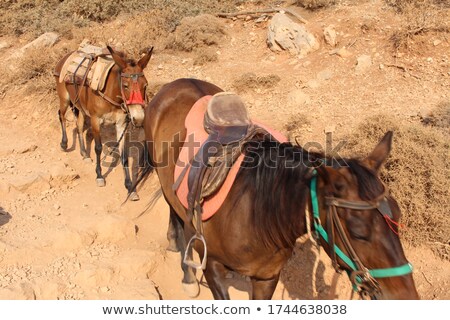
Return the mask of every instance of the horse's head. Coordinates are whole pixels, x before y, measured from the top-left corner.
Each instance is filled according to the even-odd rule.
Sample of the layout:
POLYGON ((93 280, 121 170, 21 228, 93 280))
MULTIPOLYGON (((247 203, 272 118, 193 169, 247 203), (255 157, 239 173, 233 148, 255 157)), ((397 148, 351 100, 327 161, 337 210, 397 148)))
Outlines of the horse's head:
POLYGON ((392 132, 388 132, 366 159, 360 161, 353 159, 343 161, 337 166, 322 166, 317 169, 317 176, 312 179, 311 193, 315 227, 320 235, 321 241, 332 260, 335 267, 347 271, 354 287, 363 295, 375 299, 419 299, 412 276, 412 268, 406 259, 398 234, 398 224, 401 213, 396 201, 388 195, 384 185, 379 178, 379 170, 389 154, 391 148, 392 132))
POLYGON ((120 54, 116 52, 109 46, 107 47, 119 70, 120 75, 119 82, 120 95, 122 99, 125 110, 128 114, 133 125, 137 127, 142 126, 144 117, 144 109, 147 103, 147 97, 146 93, 147 79, 146 79, 143 71, 147 65, 152 54, 153 48, 148 49, 143 57, 138 62, 126 59, 120 54))

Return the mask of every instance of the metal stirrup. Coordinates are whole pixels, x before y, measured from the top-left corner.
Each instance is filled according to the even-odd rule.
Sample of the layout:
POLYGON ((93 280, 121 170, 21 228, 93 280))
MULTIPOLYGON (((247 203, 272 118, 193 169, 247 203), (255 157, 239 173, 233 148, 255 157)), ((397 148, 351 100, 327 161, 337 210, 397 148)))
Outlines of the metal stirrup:
POLYGON ((206 242, 203 235, 199 233, 196 233, 189 241, 186 247, 186 249, 183 260, 183 263, 188 266, 194 268, 198 270, 205 270, 206 266, 207 258, 207 249, 206 242), (187 256, 189 255, 189 252, 193 252, 193 250, 194 240, 200 240, 203 244, 204 249, 204 253, 203 258, 200 264, 195 262, 187 256))

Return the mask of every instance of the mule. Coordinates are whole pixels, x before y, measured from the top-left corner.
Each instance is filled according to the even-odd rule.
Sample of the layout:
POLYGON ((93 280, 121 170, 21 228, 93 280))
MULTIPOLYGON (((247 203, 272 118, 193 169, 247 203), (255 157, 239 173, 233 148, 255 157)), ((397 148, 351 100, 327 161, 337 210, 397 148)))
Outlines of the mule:
MULTIPOLYGON (((336 269, 347 271, 354 287, 362 296, 374 299, 419 299, 412 275, 412 268, 405 256, 397 229, 400 213, 400 209, 393 197, 388 194, 385 186, 379 178, 379 171, 391 151, 392 132, 388 132, 368 156, 361 160, 352 158, 336 160, 319 153, 309 152, 301 147, 290 143, 282 143, 261 137, 246 143, 244 150, 245 156, 232 187, 220 209, 210 218, 203 222, 203 233, 207 246, 207 261, 203 272, 208 285, 215 299, 230 299, 225 282, 226 274, 231 270, 251 278, 251 299, 271 299, 279 279, 281 270, 291 255, 297 238, 308 233, 317 234, 319 242, 331 258, 336 269)), ((184 122, 187 114, 197 100, 207 95, 213 95, 223 90, 213 84, 193 79, 178 79, 162 87, 145 109, 144 129, 150 162, 140 178, 153 171, 157 173, 163 194, 170 208, 170 220, 168 233, 169 249, 180 252, 185 258, 188 243, 195 233, 194 227, 187 214, 187 210, 181 203, 172 187, 174 183, 174 170, 186 133, 184 122)), ((183 287, 190 296, 195 297, 200 290, 193 268, 182 263, 183 275, 183 287)), ((204 246, 198 241, 193 245, 200 257, 204 257, 204 246)))
POLYGON ((101 162, 102 144, 100 130, 102 124, 114 124, 117 138, 120 155, 125 177, 125 186, 131 199, 138 200, 139 198, 132 186, 128 164, 128 151, 125 147, 127 126, 130 121, 134 127, 141 127, 144 119, 144 108, 147 102, 146 88, 147 80, 143 72, 151 57, 153 48, 148 49, 143 57, 138 60, 127 59, 122 52, 117 52, 108 46, 107 48, 115 63, 113 67, 106 78, 105 87, 102 91, 95 91, 85 84, 77 85, 73 83, 59 82, 59 76, 65 62, 71 54, 70 52, 60 60, 55 67, 56 89, 59 99, 59 108, 58 113, 62 133, 61 146, 62 150, 67 151, 67 138, 65 113, 70 105, 76 116, 77 120, 76 124, 81 156, 85 159, 90 159, 86 149, 83 137, 83 130, 86 117, 90 118, 90 124, 95 145, 96 163, 96 182, 99 187, 105 186, 105 179, 102 173, 101 162))

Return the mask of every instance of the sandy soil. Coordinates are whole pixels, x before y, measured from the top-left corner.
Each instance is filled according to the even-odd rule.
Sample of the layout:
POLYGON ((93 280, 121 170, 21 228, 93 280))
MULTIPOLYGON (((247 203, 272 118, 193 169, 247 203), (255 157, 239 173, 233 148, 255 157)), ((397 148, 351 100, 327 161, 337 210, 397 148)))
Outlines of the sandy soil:
MULTIPOLYGON (((7 92, 0 100, 0 299, 188 299, 181 287, 180 256, 166 251, 167 241, 168 206, 160 197, 152 208, 147 208, 152 194, 159 189, 156 176, 151 177, 139 192, 142 201, 124 203, 126 193, 123 184, 123 175, 121 166, 105 167, 107 185, 99 189, 95 183, 94 163, 82 162, 73 131, 75 127, 72 117, 68 124, 69 152, 62 152, 59 147, 60 137, 56 94, 35 94, 18 87, 7 92)), ((307 116, 309 124, 299 127, 302 141, 325 141, 324 129, 333 124, 337 139, 351 132, 365 116, 385 110, 403 121, 416 121, 417 114, 424 114, 443 100, 449 100, 449 42, 439 34, 429 34, 415 50, 394 55, 387 36, 396 25, 396 18, 374 2, 369 2, 356 7, 341 6, 314 13, 299 10, 309 22, 310 29, 321 37, 323 28, 333 24, 338 33, 338 47, 348 46, 349 55, 344 58, 330 53, 333 49, 322 41, 320 49, 301 60, 286 53, 274 54, 265 45, 267 22, 225 20, 228 35, 218 48, 219 60, 202 66, 193 65, 194 54, 164 51, 157 47, 146 72, 147 79, 154 88, 180 77, 194 77, 210 81, 225 89, 239 92, 247 104, 252 115, 282 131, 286 123, 302 114, 307 116), (233 81, 248 71, 260 76, 278 75, 282 80, 272 88, 259 88, 245 92, 233 87, 233 81), (364 54, 372 56, 372 66, 362 74, 355 74, 356 58, 364 54), (390 64, 408 66, 407 72, 390 64)), ((285 268, 274 299, 350 299, 350 287, 344 275, 338 276, 336 287, 332 288, 334 273, 327 256, 321 250, 317 270, 313 275, 313 262, 317 252, 309 242, 296 246, 294 255, 285 268)), ((450 299, 450 262, 439 259, 428 247, 406 247, 406 255, 415 267, 414 276, 420 296, 424 299, 450 299)), ((249 283, 237 274, 229 278, 231 295, 235 299, 248 299, 249 283)), ((206 286, 202 286, 199 299, 211 299, 212 295, 206 286)), ((13 48, 0 51, 0 58, 8 56, 13 48)), ((136 140, 140 133, 134 132, 136 140)))

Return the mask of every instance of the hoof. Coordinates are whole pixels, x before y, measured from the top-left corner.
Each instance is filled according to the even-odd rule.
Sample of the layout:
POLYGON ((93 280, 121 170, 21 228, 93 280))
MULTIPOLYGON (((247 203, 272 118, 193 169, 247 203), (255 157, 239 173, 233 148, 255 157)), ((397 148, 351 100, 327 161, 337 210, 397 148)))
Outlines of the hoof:
POLYGON ((87 163, 92 163, 92 159, 89 157, 83 157, 83 161, 87 163))
POLYGON ((175 241, 170 241, 168 246, 167 246, 166 250, 172 252, 178 252, 180 251, 178 247, 177 246, 175 241))
POLYGON ((199 295, 200 291, 200 290, 198 282, 194 282, 196 283, 182 283, 184 292, 191 298, 195 298, 199 295))
POLYGON ((136 192, 131 192, 129 196, 129 199, 132 201, 139 201, 140 199, 140 198, 136 192))
POLYGON ((97 178, 96 181, 98 187, 104 187, 106 183, 105 184, 105 179, 103 178, 97 178))
POLYGON ((62 151, 66 152, 67 150, 67 144, 60 144, 61 151, 62 151))

